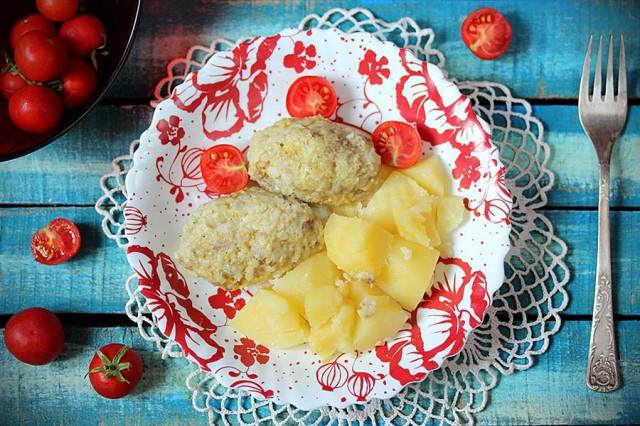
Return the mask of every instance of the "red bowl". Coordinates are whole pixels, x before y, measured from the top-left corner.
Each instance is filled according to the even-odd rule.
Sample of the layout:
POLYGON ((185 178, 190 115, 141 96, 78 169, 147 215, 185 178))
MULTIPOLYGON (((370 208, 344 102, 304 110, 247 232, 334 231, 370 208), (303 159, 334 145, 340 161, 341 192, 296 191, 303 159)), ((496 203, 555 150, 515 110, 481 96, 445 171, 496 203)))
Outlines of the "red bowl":
MULTIPOLYGON (((0 162, 20 157, 44 147, 58 138, 80 121, 101 100, 117 78, 124 65, 131 50, 138 25, 142 0, 91 0, 86 3, 86 13, 90 13, 100 19, 103 23, 107 32, 107 48, 109 55, 98 57, 98 82, 96 90, 90 99, 81 107, 65 110, 61 119, 57 126, 49 132, 38 134, 25 132, 15 126, 10 119, 8 113, 8 103, 3 97, 0 101, 0 162)), ((15 21, 23 16, 37 12, 35 0, 8 1, 0 15, 0 27, 3 31, 0 35, 0 49, 10 52, 9 41, 9 30, 15 21)))

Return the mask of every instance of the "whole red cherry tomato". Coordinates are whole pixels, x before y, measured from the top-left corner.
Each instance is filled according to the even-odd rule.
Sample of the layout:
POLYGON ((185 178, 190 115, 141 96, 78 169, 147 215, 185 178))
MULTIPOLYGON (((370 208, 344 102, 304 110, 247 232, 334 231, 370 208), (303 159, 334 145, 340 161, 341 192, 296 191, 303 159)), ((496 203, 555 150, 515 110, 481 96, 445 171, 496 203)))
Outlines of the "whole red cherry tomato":
POLYGON ((53 220, 42 229, 34 233, 31 242, 31 250, 34 257, 37 262, 48 265, 53 265, 61 263, 67 260, 78 252, 81 242, 81 237, 78 228, 69 220, 63 218, 59 218, 53 220))
POLYGON ((502 55, 509 46, 512 38, 512 29, 508 21, 497 11, 491 8, 481 8, 471 13, 462 24, 461 33, 464 42, 469 49, 477 56, 482 59, 489 60, 495 59, 502 55))
POLYGON ((0 92, 7 100, 16 92, 20 89, 28 85, 28 83, 23 77, 16 73, 7 70, 1 73, 0 74, 0 92))
POLYGON ((62 24, 60 28, 59 35, 72 55, 83 57, 89 55, 93 50, 103 46, 106 42, 106 31, 103 24, 95 16, 84 14, 78 14, 78 15, 62 24))
POLYGON ((125 396, 132 392, 139 382, 143 373, 143 364, 141 359, 137 352, 128 346, 117 343, 113 343, 102 347, 96 353, 90 362, 88 375, 92 386, 97 393, 106 398, 113 399, 117 399, 125 396))
POLYGON ((60 120, 63 110, 62 98, 51 89, 47 87, 39 85, 27 85, 19 90, 10 97, 9 102, 9 114, 11 119, 15 125, 25 131, 33 133, 44 133, 54 128, 60 120))
POLYGON ((36 3, 38 9, 41 14, 50 19, 57 22, 65 21, 73 17, 77 13, 79 0, 37 0, 36 3))
POLYGON ((77 107, 85 103, 91 96, 95 90, 97 83, 97 78, 95 70, 84 60, 80 58, 70 57, 65 68, 61 74, 60 79, 62 83, 62 99, 65 108, 72 108, 77 107))
POLYGON ((7 323, 4 334, 4 338, 7 349, 14 357, 23 362, 33 365, 43 365, 49 363, 58 357, 64 345, 64 332, 58 317, 50 311, 39 307, 34 307, 19 312, 12 316, 7 323))
POLYGON ((65 67, 67 59, 67 49, 63 42, 55 35, 51 35, 41 31, 31 31, 20 38, 15 49, 15 62, 18 68, 24 76, 30 80, 37 82, 47 82, 53 79, 59 75, 65 67))
POLYGON ((15 22, 10 33, 10 43, 11 49, 15 50, 18 42, 21 37, 27 33, 35 30, 44 32, 51 35, 57 36, 57 27, 52 21, 39 14, 32 14, 24 17, 15 22))

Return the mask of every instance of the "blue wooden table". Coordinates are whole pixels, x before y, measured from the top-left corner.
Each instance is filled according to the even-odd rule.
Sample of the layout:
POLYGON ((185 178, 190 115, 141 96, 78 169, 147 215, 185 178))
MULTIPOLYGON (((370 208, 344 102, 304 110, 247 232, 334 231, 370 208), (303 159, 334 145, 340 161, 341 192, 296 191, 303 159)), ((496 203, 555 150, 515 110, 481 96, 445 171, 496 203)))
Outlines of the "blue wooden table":
POLYGON ((466 1, 222 1, 188 0, 150 0, 145 3, 135 48, 121 77, 102 104, 71 131, 50 146, 26 157, 0 164, 0 323, 3 327, 11 314, 30 306, 42 306, 60 314, 68 339, 60 359, 46 366, 34 367, 19 363, 0 344, 0 424, 204 424, 207 418, 193 409, 184 381, 191 369, 184 360, 163 360, 152 344, 143 340, 123 313, 127 295, 123 284, 130 273, 123 251, 103 235, 93 204, 101 195, 99 178, 111 170, 111 159, 128 152, 128 145, 147 127, 153 111, 149 104, 155 84, 165 75, 165 68, 170 59, 183 56, 193 44, 207 45, 215 38, 234 40, 243 35, 267 35, 296 24, 306 15, 337 7, 366 7, 383 20, 394 21, 406 15, 435 30, 435 46, 445 54, 448 73, 459 80, 499 81, 533 105, 534 115, 544 123, 551 156, 548 166, 557 176, 543 213, 552 221, 557 235, 567 242, 571 279, 567 287, 572 301, 561 316, 563 323, 546 354, 536 357, 532 369, 501 377, 485 410, 476 416, 481 424, 640 423, 640 167, 640 1, 539 1, 509 1, 480 2, 466 1), (613 152, 611 214, 616 326, 624 387, 607 395, 594 393, 585 387, 585 371, 593 298, 596 249, 597 173, 595 154, 581 128, 577 110, 578 81, 589 34, 625 33, 630 102, 627 125, 613 152), (136 393, 117 402, 100 398, 83 377, 94 349, 111 341, 125 341, 140 351, 147 371, 136 393), (465 15, 485 4, 502 11, 514 28, 513 44, 503 57, 495 61, 480 61, 465 48, 458 33, 465 15), (84 240, 80 254, 65 264, 50 268, 33 262, 29 248, 30 235, 54 217, 66 217, 78 224, 84 240))

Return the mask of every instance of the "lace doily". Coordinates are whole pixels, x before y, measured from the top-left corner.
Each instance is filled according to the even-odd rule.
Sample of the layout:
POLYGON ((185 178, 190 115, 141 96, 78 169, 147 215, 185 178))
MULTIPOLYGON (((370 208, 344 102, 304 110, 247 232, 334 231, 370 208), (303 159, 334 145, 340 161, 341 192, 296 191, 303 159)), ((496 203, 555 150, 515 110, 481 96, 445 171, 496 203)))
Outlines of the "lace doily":
MULTIPOLYGON (((550 337, 558 331, 561 324, 560 314, 569 302, 564 286, 569 281, 569 272, 563 260, 567 252, 566 244, 556 236, 549 220, 537 210, 547 204, 546 192, 553 186, 554 175, 546 168, 550 147, 543 141, 544 127, 532 114, 531 107, 526 101, 515 98, 503 84, 487 82, 456 82, 461 90, 473 101, 474 110, 492 126, 492 140, 500 149, 501 159, 507 170, 506 181, 515 201, 511 215, 512 231, 510 237, 512 248, 505 260, 506 282, 494 296, 493 304, 488 310, 483 324, 471 333, 464 349, 421 382, 409 385, 397 397, 387 400, 374 400, 364 406, 353 406, 343 410, 327 407, 308 412, 289 406, 254 399, 244 392, 225 388, 218 383, 212 374, 201 371, 194 365, 194 370, 186 379, 186 386, 192 394, 193 408, 207 414, 209 423, 240 424, 303 422, 307 424, 326 424, 331 420, 343 425, 370 421, 388 423, 397 419, 412 423, 423 423, 430 419, 449 424, 474 424, 474 414, 486 408, 489 391, 497 385, 499 376, 530 368, 536 356, 547 351, 550 337)), ((309 15, 298 24, 301 29, 336 27, 346 32, 365 31, 413 51, 420 58, 444 68, 445 56, 432 46, 434 34, 430 28, 423 29, 408 17, 391 24, 374 17, 367 9, 333 9, 321 16, 309 15)), ((131 142, 129 154, 113 159, 113 172, 102 177, 100 184, 104 194, 96 203, 96 209, 103 217, 103 232, 123 249, 128 244, 124 234, 124 212, 126 200, 125 177, 138 144, 138 140, 131 142)), ((167 67, 168 75, 157 84, 153 105, 167 97, 189 72, 199 69, 214 52, 234 46, 238 42, 216 39, 208 46, 193 46, 185 57, 173 60, 167 67)), ((126 314, 136 323, 143 338, 155 343, 164 358, 182 356, 179 346, 160 333, 137 288, 136 275, 132 274, 125 284, 130 299, 126 305, 126 314)))

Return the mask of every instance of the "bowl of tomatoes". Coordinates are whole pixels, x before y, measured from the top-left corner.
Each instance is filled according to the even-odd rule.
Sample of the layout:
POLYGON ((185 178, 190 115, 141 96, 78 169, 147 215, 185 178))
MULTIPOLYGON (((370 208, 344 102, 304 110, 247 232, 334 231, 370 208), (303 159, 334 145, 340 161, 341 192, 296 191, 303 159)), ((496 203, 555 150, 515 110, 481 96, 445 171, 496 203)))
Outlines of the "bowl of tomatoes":
POLYGON ((40 149, 57 139, 75 125, 100 102, 117 78, 125 63, 132 48, 139 20, 142 0, 92 0, 80 2, 76 0, 22 0, 9 2, 0 15, 0 162, 20 157, 40 149))

